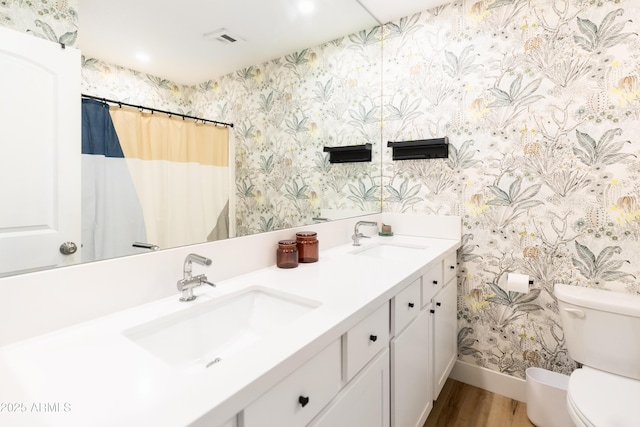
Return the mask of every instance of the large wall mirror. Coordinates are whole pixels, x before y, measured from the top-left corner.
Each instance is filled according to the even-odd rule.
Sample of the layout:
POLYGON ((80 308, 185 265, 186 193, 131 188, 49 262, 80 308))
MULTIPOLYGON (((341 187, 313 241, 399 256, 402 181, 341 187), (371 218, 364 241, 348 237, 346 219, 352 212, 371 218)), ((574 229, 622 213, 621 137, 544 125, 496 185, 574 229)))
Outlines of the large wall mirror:
MULTIPOLYGON (((382 31, 379 24, 357 0, 294 1, 290 0, 250 0, 227 3, 193 0, 181 3, 179 9, 170 1, 117 1, 79 0, 77 8, 77 46, 82 51, 81 92, 88 95, 234 124, 229 130, 231 145, 230 169, 233 179, 229 182, 231 237, 312 224, 316 222, 380 212, 381 172, 382 31), (372 162, 331 164, 324 147, 372 144, 372 162)), ((45 38, 76 43, 71 31, 60 30, 46 23, 60 18, 40 14, 36 26, 43 29, 45 38)), ((5 265, 0 275, 9 275, 34 270, 26 268, 12 270, 5 265)), ((148 251, 132 246, 131 252, 115 255, 120 256, 148 251)), ((218 238, 209 236, 196 243, 218 238)), ((131 243, 141 239, 132 236, 131 243)))

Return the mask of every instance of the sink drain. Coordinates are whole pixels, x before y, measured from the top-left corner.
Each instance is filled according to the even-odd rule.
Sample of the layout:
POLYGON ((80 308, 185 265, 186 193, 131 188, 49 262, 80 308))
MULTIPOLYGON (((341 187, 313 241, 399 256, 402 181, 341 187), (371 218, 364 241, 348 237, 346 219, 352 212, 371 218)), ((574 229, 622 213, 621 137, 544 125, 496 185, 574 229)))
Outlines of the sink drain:
POLYGON ((213 365, 221 361, 222 359, 218 357, 208 363, 207 364, 205 367, 206 368, 208 368, 213 365))

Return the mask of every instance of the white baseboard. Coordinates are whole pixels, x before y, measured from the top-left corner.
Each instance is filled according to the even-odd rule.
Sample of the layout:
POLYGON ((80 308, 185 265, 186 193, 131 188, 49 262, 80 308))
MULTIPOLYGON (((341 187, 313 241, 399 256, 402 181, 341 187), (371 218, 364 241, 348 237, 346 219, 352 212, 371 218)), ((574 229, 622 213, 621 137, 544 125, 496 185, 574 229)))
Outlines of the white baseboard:
POLYGON ((510 398, 522 402, 526 402, 526 381, 522 379, 518 378, 458 360, 455 364, 451 373, 450 378, 510 398))

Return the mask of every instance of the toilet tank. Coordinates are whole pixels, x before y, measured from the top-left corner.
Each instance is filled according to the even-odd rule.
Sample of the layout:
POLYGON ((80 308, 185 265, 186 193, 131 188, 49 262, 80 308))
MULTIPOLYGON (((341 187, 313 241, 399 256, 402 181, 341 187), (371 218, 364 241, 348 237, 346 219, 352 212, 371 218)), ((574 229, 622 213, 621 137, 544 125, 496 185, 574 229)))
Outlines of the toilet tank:
POLYGON ((640 380, 640 295, 635 295, 561 284, 555 284, 554 293, 558 300, 559 310, 568 352, 572 359, 592 368, 640 380))

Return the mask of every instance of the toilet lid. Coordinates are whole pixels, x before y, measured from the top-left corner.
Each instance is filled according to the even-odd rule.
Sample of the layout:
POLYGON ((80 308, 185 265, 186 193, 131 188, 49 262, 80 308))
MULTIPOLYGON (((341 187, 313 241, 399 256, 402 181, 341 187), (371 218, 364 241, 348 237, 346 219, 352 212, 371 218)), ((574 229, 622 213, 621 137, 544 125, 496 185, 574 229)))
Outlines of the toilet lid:
POLYGON ((567 400, 573 411, 585 425, 599 427, 624 427, 640 425, 640 413, 637 408, 640 401, 640 381, 585 367, 575 370, 570 376, 567 394, 567 400))

